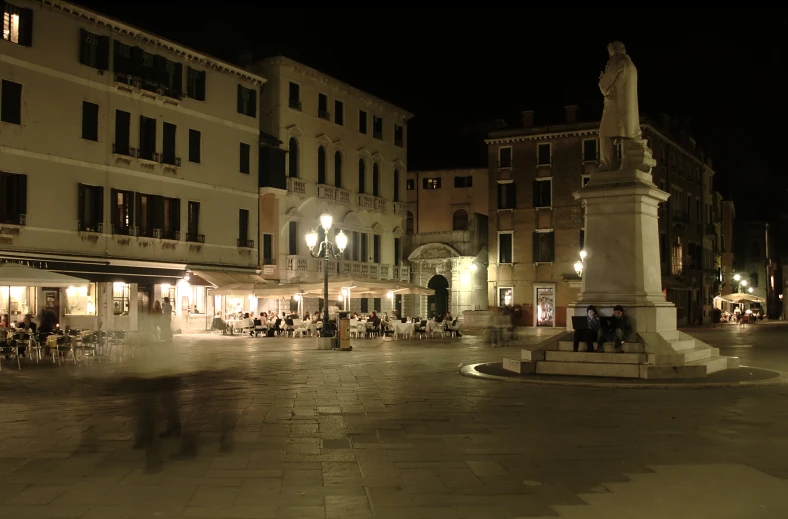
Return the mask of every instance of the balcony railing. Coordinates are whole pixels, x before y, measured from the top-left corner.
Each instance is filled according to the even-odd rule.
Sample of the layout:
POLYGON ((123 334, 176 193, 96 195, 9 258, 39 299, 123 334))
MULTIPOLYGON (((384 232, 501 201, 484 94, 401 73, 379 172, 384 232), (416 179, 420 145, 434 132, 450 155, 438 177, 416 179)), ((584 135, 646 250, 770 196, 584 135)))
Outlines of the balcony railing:
POLYGON ((287 256, 287 270, 291 272, 308 272, 308 265, 310 261, 314 261, 314 259, 303 256, 294 256, 290 255, 292 256, 287 256))
POLYGON ((26 225, 26 214, 12 214, 7 217, 0 219, 0 223, 4 224, 17 225, 23 226, 26 225))
POLYGON ((288 193, 292 194, 301 195, 306 195, 306 183, 304 180, 294 177, 287 177, 287 189, 288 193))
POLYGON ((238 246, 238 247, 247 248, 254 248, 254 240, 248 239, 238 238, 237 242, 238 246))
MULTIPOLYGON (((410 267, 385 264, 341 260, 328 260, 329 275, 335 275, 352 276, 371 279, 403 281, 409 281, 410 275, 410 267)), ((287 259, 287 270, 292 278, 296 276, 305 279, 308 274, 314 274, 315 279, 323 276, 324 259, 317 259, 307 256, 289 255, 287 259)))
POLYGON ((328 111, 324 110, 318 110, 318 117, 322 119, 329 120, 330 120, 330 114, 328 111))
POLYGON ((188 242, 203 243, 205 242, 205 236, 204 234, 194 233, 187 233, 186 237, 186 241, 188 242))
POLYGON ((118 226, 112 225, 112 234, 116 235, 129 236, 138 236, 138 227, 134 226, 118 226))
POLYGON ((387 201, 384 199, 379 197, 375 197, 374 200, 374 205, 375 211, 383 213, 386 213, 387 209, 387 201))
POLYGON ((410 278, 410 266, 393 265, 393 279, 402 281, 409 282, 410 278))
POLYGON ((403 202, 394 202, 394 211, 397 216, 406 217, 407 215, 407 204, 403 202))
POLYGON ((103 233, 104 229, 104 224, 101 222, 87 222, 77 221, 77 227, 79 232, 103 233))
POLYGON ((301 110, 302 108, 302 103, 297 99, 289 99, 289 107, 294 109, 301 110))
POLYGON ((350 191, 342 188, 335 188, 337 197, 336 200, 338 203, 346 205, 350 205, 351 195, 350 191))
POLYGON ((181 165, 181 157, 175 157, 174 155, 162 154, 162 163, 166 165, 178 167, 182 166, 181 165))
POLYGON ((335 187, 323 184, 319 184, 318 187, 318 198, 326 200, 334 201, 336 198, 336 189, 335 187))
POLYGON ((373 130, 373 138, 377 139, 382 140, 382 130, 373 130))
POLYGON ((358 195, 358 205, 360 209, 364 209, 373 210, 375 209, 375 197, 367 194, 362 193, 358 195))
POLYGON ((122 145, 117 143, 113 143, 113 154, 131 157, 137 157, 137 148, 132 148, 127 144, 122 145))

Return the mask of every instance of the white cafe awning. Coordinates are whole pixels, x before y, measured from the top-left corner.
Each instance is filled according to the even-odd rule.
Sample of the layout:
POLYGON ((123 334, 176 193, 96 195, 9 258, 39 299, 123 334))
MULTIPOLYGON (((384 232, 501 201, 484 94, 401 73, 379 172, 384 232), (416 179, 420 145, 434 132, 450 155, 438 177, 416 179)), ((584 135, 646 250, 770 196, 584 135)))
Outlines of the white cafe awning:
POLYGON ((39 269, 18 264, 12 263, 0 264, 0 286, 30 286, 41 287, 64 288, 72 286, 87 286, 89 281, 79 278, 70 276, 47 270, 39 269))

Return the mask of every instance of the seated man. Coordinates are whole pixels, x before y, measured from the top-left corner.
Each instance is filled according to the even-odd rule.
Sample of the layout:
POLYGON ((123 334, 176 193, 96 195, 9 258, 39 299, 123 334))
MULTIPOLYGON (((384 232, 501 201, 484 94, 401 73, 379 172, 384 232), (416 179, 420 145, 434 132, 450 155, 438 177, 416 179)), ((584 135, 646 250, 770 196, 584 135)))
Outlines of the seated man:
POLYGON ((595 306, 590 304, 587 308, 587 322, 588 324, 586 329, 575 329, 573 335, 573 351, 577 352, 581 341, 586 343, 588 352, 594 352, 594 347, 593 345, 594 339, 598 337, 598 333, 600 329, 600 323, 595 306))
POLYGON ((610 326, 606 328, 600 328, 598 332, 597 351, 602 352, 605 340, 615 340, 615 353, 623 353, 623 341, 631 332, 631 327, 627 319, 624 315, 624 307, 617 304, 614 308, 614 316, 610 320, 610 326))

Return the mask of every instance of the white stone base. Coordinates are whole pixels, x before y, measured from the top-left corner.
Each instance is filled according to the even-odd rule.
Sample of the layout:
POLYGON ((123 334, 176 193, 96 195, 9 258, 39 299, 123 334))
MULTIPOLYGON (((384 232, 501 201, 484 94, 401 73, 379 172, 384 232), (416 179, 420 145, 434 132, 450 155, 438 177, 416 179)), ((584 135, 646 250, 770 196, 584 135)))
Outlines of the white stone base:
POLYGON ((327 337, 329 338, 320 337, 316 337, 316 345, 318 350, 332 350, 336 342, 336 338, 327 337))

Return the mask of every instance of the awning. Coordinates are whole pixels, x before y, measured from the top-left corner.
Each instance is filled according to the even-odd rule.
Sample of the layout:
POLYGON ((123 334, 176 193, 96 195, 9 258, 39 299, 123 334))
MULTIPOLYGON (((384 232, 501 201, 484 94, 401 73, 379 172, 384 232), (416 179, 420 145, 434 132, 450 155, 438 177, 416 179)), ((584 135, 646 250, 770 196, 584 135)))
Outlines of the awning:
POLYGON ((734 293, 726 296, 730 301, 735 303, 750 302, 756 302, 761 303, 765 302, 765 299, 755 295, 747 293, 734 293))
POLYGON ((31 286, 42 287, 65 288, 72 286, 87 286, 88 282, 86 280, 50 271, 12 263, 5 263, 0 266, 0 286, 31 286))
POLYGON ((242 284, 250 284, 263 285, 270 283, 258 274, 238 272, 214 271, 192 271, 193 274, 217 287, 225 287, 229 285, 242 284))
MULTIPOLYGON (((338 296, 344 288, 349 289, 351 298, 385 297, 389 292, 402 295, 410 294, 421 295, 433 295, 435 290, 417 285, 396 280, 381 280, 347 277, 334 277, 329 279, 329 296, 338 296)), ((323 281, 300 285, 312 297, 322 297, 324 286, 323 281)))

